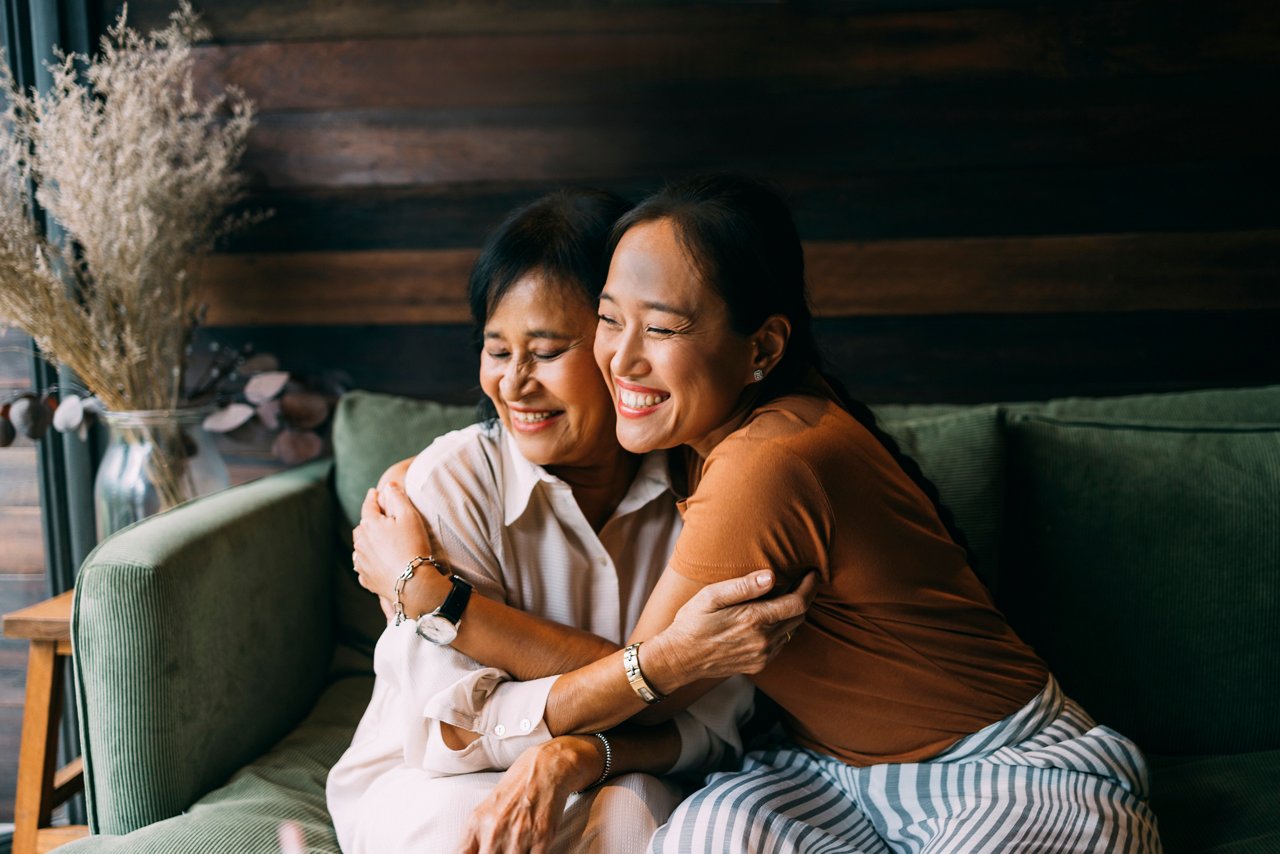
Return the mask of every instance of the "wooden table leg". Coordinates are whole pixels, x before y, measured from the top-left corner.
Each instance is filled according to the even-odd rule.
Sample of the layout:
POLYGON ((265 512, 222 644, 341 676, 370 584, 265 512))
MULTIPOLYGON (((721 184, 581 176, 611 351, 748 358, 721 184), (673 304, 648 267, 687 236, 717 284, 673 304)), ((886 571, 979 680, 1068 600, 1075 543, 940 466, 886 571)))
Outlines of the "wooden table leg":
POLYGON ((56 767, 56 751, 62 694, 63 659, 58 656, 55 641, 33 640, 30 644, 15 809, 14 854, 26 854, 36 852, 39 828, 49 825, 53 804, 53 784, 56 767))

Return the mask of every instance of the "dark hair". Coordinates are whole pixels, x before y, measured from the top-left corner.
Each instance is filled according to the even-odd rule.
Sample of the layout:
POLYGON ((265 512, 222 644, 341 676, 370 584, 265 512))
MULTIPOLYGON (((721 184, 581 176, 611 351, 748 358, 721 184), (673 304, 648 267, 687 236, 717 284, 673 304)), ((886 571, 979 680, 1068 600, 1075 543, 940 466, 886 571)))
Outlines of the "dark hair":
POLYGON ((951 538, 969 554, 966 540, 948 509, 941 503, 936 486, 923 474, 915 460, 901 451, 894 439, 882 430, 869 406, 852 398, 842 384, 826 371, 815 339, 804 271, 803 247, 788 206, 779 193, 757 180, 730 174, 709 174, 670 184, 626 213, 615 225, 608 245, 611 253, 627 230, 642 223, 668 219, 673 224, 677 238, 704 281, 727 303, 732 329, 742 335, 752 335, 771 315, 782 315, 790 321, 791 331, 783 357, 763 381, 751 387, 760 403, 797 390, 811 373, 816 372, 834 389, 838 402, 887 449, 899 465, 932 502, 951 538))
MULTIPOLYGON (((539 273, 548 282, 580 295, 593 309, 603 288, 608 269, 607 245, 613 224, 630 208, 630 203, 611 193, 585 189, 555 191, 513 211, 487 238, 471 273, 468 288, 468 302, 474 323, 473 344, 478 350, 483 344, 483 329, 491 313, 514 284, 529 273, 539 273)), ((496 412, 488 398, 482 398, 477 408, 482 421, 496 420, 496 412)))

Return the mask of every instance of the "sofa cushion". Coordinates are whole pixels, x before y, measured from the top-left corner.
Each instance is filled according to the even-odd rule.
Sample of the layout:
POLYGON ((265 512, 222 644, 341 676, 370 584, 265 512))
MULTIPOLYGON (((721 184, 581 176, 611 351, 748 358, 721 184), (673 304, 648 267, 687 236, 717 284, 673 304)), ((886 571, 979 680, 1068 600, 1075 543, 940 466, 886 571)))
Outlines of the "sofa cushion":
POLYGON ((1152 772, 1151 805, 1159 820, 1162 840, 1167 854, 1191 853, 1236 854, 1263 851, 1280 851, 1280 750, 1244 754, 1189 757, 1150 757, 1152 772))
POLYGON ((1093 398, 1073 397, 1056 399, 1043 403, 1017 403, 1004 405, 1010 413, 1036 413, 1060 418, 1122 420, 1185 424, 1280 424, 1280 385, 1268 386, 1093 398))
POLYGON ((340 852, 327 809, 325 788, 328 772, 349 745, 355 729, 372 693, 372 678, 356 677, 340 680, 328 688, 307 718, 274 748, 233 775, 227 783, 194 803, 185 813, 121 836, 99 835, 85 838, 58 850, 72 854, 128 852, 132 854, 222 854, 226 852, 278 851, 278 826, 287 819, 300 825, 308 852, 340 852))
POLYGON ((385 627, 385 620, 374 596, 360 586, 350 567, 351 529, 359 522, 361 505, 367 491, 390 465, 418 453, 440 435, 475 422, 474 407, 454 406, 390 395, 356 391, 343 395, 336 408, 332 435, 334 451, 334 486, 343 520, 336 534, 340 557, 334 596, 338 639, 371 667, 372 653, 378 637, 385 627))
POLYGON ((1207 427, 1068 421, 1033 415, 1011 415, 1007 422, 1007 501, 1000 597, 1013 625, 1049 663, 1066 690, 1098 719, 1128 734, 1148 751, 1173 755, 1226 753, 1280 748, 1280 673, 1275 652, 1280 644, 1280 426, 1207 427))
POLYGON ((994 592, 998 568, 1003 509, 1004 451, 999 409, 995 406, 978 406, 895 421, 885 419, 880 424, 898 443, 901 450, 915 460, 923 472, 937 487, 940 499, 950 512, 967 542, 974 571, 994 592))

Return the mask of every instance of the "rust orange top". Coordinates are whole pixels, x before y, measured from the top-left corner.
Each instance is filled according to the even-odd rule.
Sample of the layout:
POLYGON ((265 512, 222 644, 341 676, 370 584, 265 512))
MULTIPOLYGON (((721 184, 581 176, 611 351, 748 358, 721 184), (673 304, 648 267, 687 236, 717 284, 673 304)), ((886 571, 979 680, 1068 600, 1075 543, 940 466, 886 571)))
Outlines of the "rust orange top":
POLYGON ((692 477, 693 493, 680 506, 686 522, 670 565, 688 579, 709 583, 764 568, 776 569, 783 587, 816 568, 821 583, 805 622, 778 656, 753 681, 782 708, 787 729, 798 743, 854 765, 921 761, 937 755, 953 743, 1017 711, 1044 688, 1049 674, 1043 662, 1014 633, 948 533, 931 503, 877 440, 846 411, 827 397, 796 394, 774 400, 737 419, 692 477))

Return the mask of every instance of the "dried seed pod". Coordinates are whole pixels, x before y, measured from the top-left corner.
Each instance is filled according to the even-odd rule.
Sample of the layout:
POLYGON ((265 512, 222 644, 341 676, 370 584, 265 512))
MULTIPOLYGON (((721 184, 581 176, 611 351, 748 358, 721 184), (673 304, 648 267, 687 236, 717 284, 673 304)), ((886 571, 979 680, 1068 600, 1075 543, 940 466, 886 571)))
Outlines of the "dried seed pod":
POLYGON ((68 395, 58 406, 53 415, 52 425, 57 431, 65 433, 77 430, 83 425, 85 413, 82 399, 75 395, 68 395))
POLYGON ((287 429, 278 434, 272 446, 272 453, 288 465, 296 465, 314 459, 322 453, 324 446, 324 441, 314 432, 287 429))
POLYGON ((271 400, 257 406, 256 410, 258 417, 267 428, 272 431, 277 431, 280 427, 281 404, 279 400, 271 400))
POLYGON ((21 397, 10 405, 10 419, 19 433, 33 440, 39 440, 47 431, 52 421, 52 413, 46 404, 38 399, 32 393, 21 397))
POLYGON ((244 390, 246 400, 252 404, 262 404, 277 397, 284 389, 289 380, 290 376, 287 372, 274 371, 254 375, 248 381, 244 390))
POLYGON ((330 409, 330 404, 324 396, 313 392, 301 391, 288 391, 280 399, 283 419, 298 430, 308 430, 317 427, 327 419, 330 409))
POLYGON ((238 371, 245 375, 278 371, 279 365, 278 359, 269 353, 260 353, 247 357, 239 367, 238 371))
POLYGON ((11 421, 6 417, 0 416, 0 448, 7 447, 12 444, 16 437, 17 433, 16 429, 11 421))
POLYGON ((214 433, 227 433, 241 426, 254 416, 255 412, 254 407, 241 403, 232 403, 215 411, 204 419, 203 426, 207 431, 214 433))

